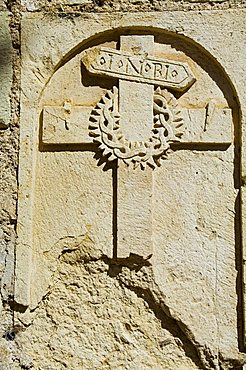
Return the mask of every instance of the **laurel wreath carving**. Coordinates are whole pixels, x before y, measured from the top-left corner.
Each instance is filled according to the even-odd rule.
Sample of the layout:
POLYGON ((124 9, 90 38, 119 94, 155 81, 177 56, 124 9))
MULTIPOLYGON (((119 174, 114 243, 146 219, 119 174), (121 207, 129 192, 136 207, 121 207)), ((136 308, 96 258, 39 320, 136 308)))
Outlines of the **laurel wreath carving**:
POLYGON ((133 164, 136 168, 139 164, 143 170, 148 165, 153 168, 161 165, 160 159, 167 159, 171 143, 179 141, 183 133, 182 128, 184 122, 180 111, 177 106, 177 102, 174 96, 165 89, 163 90, 159 87, 155 90, 153 100, 153 108, 154 118, 152 131, 152 135, 145 141, 128 141, 121 132, 120 125, 120 115, 118 109, 118 91, 117 87, 113 87, 113 89, 108 91, 105 95, 91 112, 89 130, 94 142, 98 143, 99 147, 102 151, 104 156, 107 156, 110 161, 117 159, 121 159, 128 165, 133 164))

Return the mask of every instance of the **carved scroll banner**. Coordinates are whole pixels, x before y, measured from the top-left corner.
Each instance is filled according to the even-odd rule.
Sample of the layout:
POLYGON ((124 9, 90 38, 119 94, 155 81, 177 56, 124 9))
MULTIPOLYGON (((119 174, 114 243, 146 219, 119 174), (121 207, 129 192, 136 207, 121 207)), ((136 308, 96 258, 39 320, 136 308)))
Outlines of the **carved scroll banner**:
POLYGON ((102 48, 87 52, 83 58, 83 62, 89 72, 101 76, 115 77, 124 80, 140 82, 172 88, 176 90, 181 90, 185 89, 194 82, 195 79, 190 71, 189 66, 184 63, 172 62, 168 60, 158 59, 154 59, 147 56, 151 54, 151 50, 147 51, 149 47, 143 48, 146 40, 146 45, 152 45, 152 51, 154 44, 154 36, 121 36, 121 51, 102 48), (126 45, 124 48, 124 40, 125 40, 126 45))

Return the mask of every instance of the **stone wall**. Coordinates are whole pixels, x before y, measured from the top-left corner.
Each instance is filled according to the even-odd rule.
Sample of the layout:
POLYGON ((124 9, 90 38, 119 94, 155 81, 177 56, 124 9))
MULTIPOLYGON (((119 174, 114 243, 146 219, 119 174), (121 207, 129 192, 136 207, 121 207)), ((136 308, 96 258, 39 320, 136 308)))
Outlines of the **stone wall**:
MULTIPOLYGON (((243 215, 244 155, 240 158, 244 132, 240 128, 244 118, 244 107, 238 103, 244 101, 245 44, 246 36, 244 25, 245 5, 244 0, 185 1, 159 1, 21 0, 23 1, 0 1, 0 141, 1 170, 0 175, 0 274, 1 278, 0 323, 0 369, 214 369, 242 369, 246 360, 244 341, 243 264, 243 215), (66 65, 75 66, 69 59, 79 43, 79 29, 85 24, 90 29, 90 21, 97 33, 104 32, 100 27, 105 24, 105 29, 115 28, 122 17, 122 24, 133 25, 142 17, 143 27, 156 27, 158 17, 170 33, 186 35, 194 39, 182 53, 200 42, 215 57, 214 61, 197 49, 190 56, 211 64, 211 68, 198 69, 198 76, 202 75, 207 96, 215 94, 223 109, 234 109, 234 151, 226 148, 227 143, 211 141, 207 149, 209 156, 203 157, 199 154, 203 147, 200 142, 187 153, 190 143, 186 144, 184 156, 177 154, 174 164, 167 165, 168 171, 184 182, 183 208, 189 211, 176 214, 180 201, 170 189, 182 182, 167 178, 168 189, 161 175, 155 179, 157 189, 165 189, 165 193, 155 200, 158 216, 154 221, 156 244, 162 244, 163 233, 171 240, 175 237, 181 250, 176 251, 171 247, 150 257, 136 253, 116 258, 108 252, 107 239, 98 240, 98 234, 107 229, 107 212, 101 214, 104 221, 96 231, 88 225, 78 234, 69 232, 52 243, 52 252, 47 248, 42 259, 40 250, 35 251, 38 262, 34 268, 37 278, 29 279, 33 290, 33 304, 25 303, 25 299, 15 297, 15 285, 28 274, 30 262, 24 253, 21 258, 16 250, 17 228, 17 216, 25 221, 25 209, 17 207, 18 173, 19 144, 20 115, 24 126, 25 117, 33 110, 32 95, 42 96, 43 106, 63 104, 53 97, 60 88, 55 73, 63 63, 65 68, 60 70, 63 79, 68 72, 66 65), (187 251, 179 240, 185 240, 192 245, 193 236, 187 237, 179 226, 195 228, 201 233, 195 242, 200 244, 203 237, 210 251, 206 254, 194 249, 183 265, 187 251), (193 170, 199 176, 198 199, 191 199, 190 186, 196 187, 189 177, 193 170), (193 210, 199 208, 205 219, 193 220, 193 210), (172 216, 162 225, 164 212, 172 216), (199 265, 199 260, 203 260, 201 270, 190 267, 199 265), (32 85, 28 69, 35 75, 32 85), (214 194, 203 183, 217 189, 214 194), (165 203, 165 196, 172 198, 174 202, 165 203), (235 199, 235 207, 226 211, 235 199), (219 172, 221 183, 215 180, 219 172), (233 60, 238 61, 238 71, 235 66, 233 60), (222 236, 217 237, 218 229, 222 236), (200 33, 195 31, 200 26, 200 33)), ((89 199, 89 187, 97 189, 103 184, 102 192, 106 200, 102 207, 112 207, 106 191, 113 175, 105 171, 105 177, 98 176, 94 184, 88 175, 85 191, 89 199)), ((39 168, 50 162, 51 173, 43 171, 46 182, 37 176, 37 191, 48 184, 59 158, 52 159, 47 155, 47 159, 40 159, 39 168)), ((34 200, 36 212, 43 211, 42 202, 56 202, 52 197, 42 198, 39 194, 34 200)), ((35 220, 44 235, 50 233, 44 221, 46 215, 35 220)), ((193 101, 200 102, 194 91, 188 103, 184 99, 183 106, 193 109, 193 101)), ((94 172, 92 156, 88 153, 87 160, 94 172)), ((171 40, 171 44, 180 49, 179 41, 171 40)), ((110 48, 117 43, 110 35, 110 48)), ((72 189, 73 182, 79 181, 75 175, 69 185, 72 189)), ((75 153, 76 159, 73 165, 82 159, 75 153)), ((75 204, 80 204, 78 198, 72 196, 75 204)), ((71 75, 71 80, 76 86, 75 77, 71 75)), ((35 226, 35 222, 32 230, 35 241, 35 226)), ((203 94, 202 83, 198 93, 203 94)), ((52 213, 46 217, 52 222, 52 213)), ((62 169, 64 177, 68 167, 62 169)), ((75 228, 71 219, 68 225, 75 228)), ((73 84, 66 89, 73 91, 73 84)), ((95 97, 101 94, 95 89, 95 97)))

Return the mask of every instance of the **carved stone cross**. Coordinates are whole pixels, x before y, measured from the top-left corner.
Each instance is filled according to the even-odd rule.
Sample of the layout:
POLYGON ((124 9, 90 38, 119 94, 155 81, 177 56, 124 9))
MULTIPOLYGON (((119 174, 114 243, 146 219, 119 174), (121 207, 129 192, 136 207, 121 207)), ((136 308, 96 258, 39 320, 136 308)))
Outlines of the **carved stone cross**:
POLYGON ((152 200, 154 168, 159 164, 159 159, 166 155, 170 143, 180 140, 183 133, 182 142, 197 143, 203 142, 229 144, 231 140, 231 134, 228 130, 228 120, 231 120, 231 114, 229 109, 220 110, 213 102, 203 109, 178 110, 173 95, 159 87, 156 91, 153 86, 160 86, 182 91, 193 83, 194 79, 187 64, 152 57, 154 46, 154 36, 150 35, 138 36, 120 36, 120 51, 102 48, 95 48, 85 52, 82 60, 89 72, 99 75, 105 75, 119 78, 119 87, 108 92, 94 110, 87 107, 74 107, 65 101, 64 107, 44 107, 44 114, 43 135, 42 139, 45 144, 56 143, 91 143, 93 139, 89 135, 89 131, 104 153, 110 155, 109 160, 118 159, 117 174, 117 200, 115 210, 116 214, 117 246, 113 257, 123 258, 127 257, 132 253, 146 257, 152 254, 152 200), (186 122, 182 134, 178 129, 186 122), (221 125, 219 133, 217 129, 219 121, 221 125))
MULTIPOLYGON (((123 162, 119 160, 118 165, 118 181, 117 222, 117 257, 128 257, 131 252, 146 257, 152 253, 152 190, 153 178, 152 169, 148 167, 143 171, 139 170, 135 171, 128 167, 123 162)), ((119 102, 120 122, 121 130, 128 141, 146 141, 151 135, 153 116, 153 100, 154 86, 143 82, 130 81, 119 79, 119 102)), ((121 51, 131 51, 135 48, 140 52, 150 54, 153 52, 154 42, 154 36, 122 36, 120 41, 121 43, 121 51)))
MULTIPOLYGON (((179 65, 161 60, 152 59, 154 44, 154 36, 120 36, 120 53, 113 50, 100 49, 98 55, 87 53, 84 59, 87 67, 92 73, 113 75, 119 79, 119 100, 120 130, 125 140, 133 146, 139 143, 147 142, 152 135, 153 123, 153 106, 154 84, 161 84, 175 86, 175 88, 182 89, 194 80, 187 67, 181 64, 179 65)), ((152 214, 153 170, 147 166, 144 171, 128 168, 123 161, 119 159, 118 164, 117 199, 117 258, 128 257, 132 253, 146 257, 152 254, 152 214)), ((132 159, 130 155, 124 159, 132 159)))

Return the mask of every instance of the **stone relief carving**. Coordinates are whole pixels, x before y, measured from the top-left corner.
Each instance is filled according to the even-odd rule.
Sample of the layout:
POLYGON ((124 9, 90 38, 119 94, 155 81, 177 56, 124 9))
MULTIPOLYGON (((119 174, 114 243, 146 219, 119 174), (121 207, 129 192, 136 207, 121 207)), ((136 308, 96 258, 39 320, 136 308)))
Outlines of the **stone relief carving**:
POLYGON ((143 169, 148 165, 153 168, 160 166, 160 159, 165 159, 171 143, 179 141, 182 135, 181 127, 184 122, 181 112, 178 108, 175 97, 164 88, 170 88, 177 91, 184 92, 196 81, 194 77, 186 63, 152 57, 154 45, 154 39, 152 35, 141 36, 137 35, 121 36, 121 49, 117 50, 105 48, 93 48, 83 52, 82 62, 90 73, 100 76, 115 77, 119 79, 119 90, 115 87, 104 96, 94 109, 90 117, 90 134, 110 161, 118 158, 128 165, 132 162, 135 168, 139 165, 143 169), (135 114, 131 115, 131 110, 136 110, 135 114), (129 95, 135 100, 130 101, 129 95))
POLYGON ((147 164, 153 168, 161 165, 160 160, 167 158, 168 151, 171 143, 179 141, 183 133, 182 128, 184 121, 174 96, 165 89, 163 90, 159 87, 155 90, 153 98, 153 109, 154 117, 151 135, 146 141, 130 141, 125 138, 120 127, 120 115, 118 107, 118 88, 114 87, 112 91, 108 91, 92 112, 90 119, 90 135, 94 138, 94 142, 98 143, 104 155, 108 155, 108 160, 121 159, 128 165, 132 163, 136 168, 139 164, 143 170, 147 164))
MULTIPOLYGON (((234 236, 234 216, 226 212, 234 206, 233 170, 232 129, 232 109, 219 85, 215 83, 208 71, 204 71, 194 50, 195 46, 190 44, 191 55, 186 55, 173 34, 172 49, 168 40, 145 34, 139 35, 119 34, 119 39, 106 42, 104 38, 96 40, 91 49, 76 49, 78 53, 54 73, 49 83, 40 93, 40 111, 35 112, 36 122, 41 124, 40 146, 35 154, 37 158, 37 170, 31 184, 35 184, 32 198, 25 196, 19 209, 23 213, 18 220, 22 228, 19 236, 22 244, 18 247, 17 268, 16 301, 34 309, 45 293, 53 272, 57 257, 53 246, 65 238, 76 238, 83 230, 90 235, 96 251, 100 250, 109 258, 127 261, 133 254, 153 264, 154 278, 165 296, 167 306, 177 311, 177 307, 185 307, 178 320, 187 323, 200 342, 200 319, 187 316, 195 303, 202 317, 209 317, 212 331, 216 325, 214 310, 223 311, 223 304, 214 308, 214 287, 218 282, 214 272, 220 258, 223 262, 217 269, 234 286, 235 276, 232 276, 234 247, 226 235, 234 236), (94 158, 100 153, 98 146, 109 160, 120 159, 103 172, 94 158), (156 168, 168 155, 170 144, 180 142, 170 159, 154 171, 147 167, 156 168), (35 269, 20 264, 22 249, 26 254, 25 261, 36 261, 35 269), (190 275, 196 281, 195 292, 190 292, 190 275), (32 218, 29 229, 25 222, 28 208, 32 218), (227 193, 225 202, 221 202, 221 188, 227 193), (25 246, 32 245, 34 258, 29 256, 31 249, 25 246), (81 58, 87 70, 79 68, 81 58), (224 274, 224 265, 228 266, 229 275, 224 274), (192 297, 188 300, 184 299, 185 292, 192 297), (95 48, 103 43, 108 47, 95 48), (207 276, 208 266, 212 272, 207 276), (197 78, 196 83, 190 69, 197 78), (116 88, 115 77, 118 81, 116 88)), ((222 317, 225 339, 228 326, 231 338, 232 326, 222 317)), ((23 116, 22 121, 29 131, 28 110, 27 117, 23 116)), ((217 346, 217 336, 208 332, 208 343, 211 337, 217 346)), ((27 155, 23 148, 22 163, 29 163, 26 159, 27 155)), ((216 64, 214 68, 217 76, 223 75, 216 64)), ((31 186, 25 183, 25 190, 31 186)))

